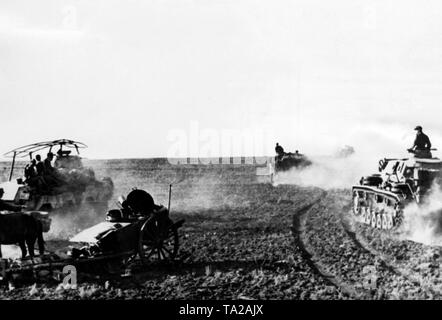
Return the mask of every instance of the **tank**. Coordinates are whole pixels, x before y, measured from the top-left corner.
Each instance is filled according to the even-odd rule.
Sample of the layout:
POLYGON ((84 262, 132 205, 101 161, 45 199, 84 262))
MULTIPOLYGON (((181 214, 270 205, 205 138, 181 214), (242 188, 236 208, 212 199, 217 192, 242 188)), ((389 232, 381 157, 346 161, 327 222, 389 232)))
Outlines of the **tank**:
POLYGON ((352 146, 346 145, 345 146, 336 151, 334 155, 335 158, 347 158, 354 154, 355 153, 355 149, 352 146))
POLYGON ((275 156, 275 173, 283 171, 287 171, 291 169, 292 168, 303 168, 308 166, 312 164, 312 163, 306 156, 302 154, 297 152, 293 153, 291 152, 287 152, 289 153, 284 153, 283 155, 279 155, 275 156))
POLYGON ((3 188, 5 192, 2 199, 6 202, 17 205, 25 206, 25 210, 34 211, 51 211, 68 207, 77 206, 86 203, 107 203, 113 195, 113 181, 109 178, 97 179, 93 170, 83 166, 82 159, 79 154, 79 148, 86 148, 85 144, 71 140, 62 139, 48 142, 40 142, 15 149, 5 154, 5 156, 12 156, 12 162, 9 180, 0 184, 0 188, 3 188), (22 158, 29 157, 29 163, 35 159, 32 157, 38 153, 46 158, 46 153, 52 152, 54 147, 59 149, 54 157, 53 164, 53 171, 49 174, 45 174, 37 175, 35 169, 28 164, 22 174, 17 177, 13 178, 16 160, 22 158), (75 155, 71 155, 72 151, 68 149, 74 149, 78 153, 75 155))
POLYGON ((379 173, 365 176, 360 179, 359 184, 352 187, 352 213, 364 223, 376 229, 393 230, 398 228, 402 224, 404 217, 404 209, 408 204, 415 203, 419 205, 425 202, 425 198, 429 195, 431 188, 435 183, 440 184, 440 176, 442 168, 442 161, 436 157, 432 157, 431 153, 427 153, 425 156, 417 155, 413 157, 400 159, 390 159, 384 158, 379 161, 379 173))

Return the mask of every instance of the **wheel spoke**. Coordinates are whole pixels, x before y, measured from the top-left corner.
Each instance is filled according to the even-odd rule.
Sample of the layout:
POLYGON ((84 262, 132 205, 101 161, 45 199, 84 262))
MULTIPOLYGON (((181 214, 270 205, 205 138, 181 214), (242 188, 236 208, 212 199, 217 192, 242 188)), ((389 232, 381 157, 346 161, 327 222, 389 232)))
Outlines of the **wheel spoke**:
POLYGON ((172 252, 170 251, 165 247, 161 248, 163 249, 170 255, 168 256, 173 256, 172 252))
POLYGON ((158 259, 158 261, 173 259, 176 253, 178 243, 177 242, 177 232, 170 220, 151 220, 144 224, 140 234, 139 245, 140 255, 145 264, 149 259, 154 260, 158 259))
POLYGON ((155 250, 155 248, 152 248, 149 253, 146 257, 146 260, 150 258, 154 252, 155 250))
POLYGON ((158 248, 158 249, 160 253, 163 257, 164 260, 167 260, 168 259, 166 255, 162 249, 163 248, 158 248))

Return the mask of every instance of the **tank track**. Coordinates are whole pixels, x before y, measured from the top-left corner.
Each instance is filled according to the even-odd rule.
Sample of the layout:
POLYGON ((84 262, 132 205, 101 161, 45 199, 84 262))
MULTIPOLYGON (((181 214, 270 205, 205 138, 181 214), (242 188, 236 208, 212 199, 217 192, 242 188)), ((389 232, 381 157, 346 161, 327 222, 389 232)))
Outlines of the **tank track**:
POLYGON ((375 229, 386 230, 391 231, 396 229, 403 223, 403 212, 405 197, 401 195, 370 186, 354 186, 352 190, 352 209, 354 216, 356 216, 360 222, 364 223, 375 229))

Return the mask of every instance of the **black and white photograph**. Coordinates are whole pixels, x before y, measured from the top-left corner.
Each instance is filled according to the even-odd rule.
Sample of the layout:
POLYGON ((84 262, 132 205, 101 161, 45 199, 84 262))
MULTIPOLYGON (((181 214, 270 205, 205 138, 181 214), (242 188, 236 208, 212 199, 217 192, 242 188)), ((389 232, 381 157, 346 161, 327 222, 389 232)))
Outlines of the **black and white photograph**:
POLYGON ((437 300, 442 298, 442 5, 441 1, 394 0, 274 0, 0 0, 0 300, 130 300, 160 302, 177 319, 270 317, 266 302, 345 300, 437 300))

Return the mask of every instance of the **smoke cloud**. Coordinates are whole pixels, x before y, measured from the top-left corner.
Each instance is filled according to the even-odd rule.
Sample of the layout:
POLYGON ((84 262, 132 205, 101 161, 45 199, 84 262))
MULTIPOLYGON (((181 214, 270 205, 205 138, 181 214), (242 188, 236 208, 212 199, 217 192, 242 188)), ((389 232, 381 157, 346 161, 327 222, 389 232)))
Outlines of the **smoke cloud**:
POLYGON ((93 205, 91 204, 86 204, 76 209, 67 210, 63 212, 58 212, 51 215, 51 224, 49 232, 44 235, 45 240, 51 240, 58 239, 67 240, 84 229, 92 226, 100 222, 104 221, 107 208, 107 203, 93 205))
POLYGON ((379 159, 373 157, 368 158, 357 154, 353 154, 347 158, 327 157, 318 157, 312 158, 313 165, 301 169, 293 168, 286 172, 281 172, 276 175, 274 181, 274 185, 285 184, 294 184, 302 186, 316 186, 324 189, 343 188, 348 188, 357 183, 362 176, 377 172, 377 164, 379 159))
POLYGON ((429 245, 442 245, 442 190, 440 186, 435 184, 432 188, 432 190, 430 194, 423 204, 419 205, 415 203, 408 205, 404 210, 403 238, 429 245))

